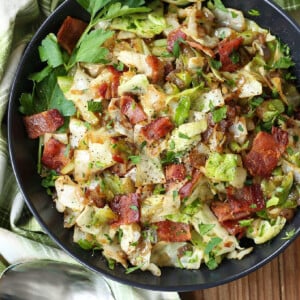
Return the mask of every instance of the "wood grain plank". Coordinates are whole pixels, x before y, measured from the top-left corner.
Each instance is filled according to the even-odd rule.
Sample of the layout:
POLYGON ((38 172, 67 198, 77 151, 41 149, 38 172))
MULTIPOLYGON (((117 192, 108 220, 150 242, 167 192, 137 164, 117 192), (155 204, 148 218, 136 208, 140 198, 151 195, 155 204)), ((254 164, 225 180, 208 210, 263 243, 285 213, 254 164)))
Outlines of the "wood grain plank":
POLYGON ((300 238, 298 237, 296 241, 291 245, 279 256, 280 274, 281 288, 282 300, 300 300, 300 280, 298 276, 300 268, 300 238))

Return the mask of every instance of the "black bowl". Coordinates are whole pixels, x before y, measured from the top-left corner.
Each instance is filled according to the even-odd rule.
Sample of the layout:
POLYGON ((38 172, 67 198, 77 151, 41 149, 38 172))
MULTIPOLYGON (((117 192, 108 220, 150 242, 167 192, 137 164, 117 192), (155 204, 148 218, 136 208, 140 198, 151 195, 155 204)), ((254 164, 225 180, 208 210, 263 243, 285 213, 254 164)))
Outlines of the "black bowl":
MULTIPOLYGON (((57 212, 51 199, 41 185, 41 179, 36 171, 37 159, 37 142, 28 139, 26 134, 21 115, 18 111, 19 99, 22 92, 31 90, 32 84, 27 78, 29 74, 42 68, 38 54, 38 47, 44 37, 50 32, 56 32, 67 15, 87 20, 89 16, 74 0, 64 2, 46 21, 37 32, 28 46, 21 61, 11 90, 8 112, 8 126, 9 152, 16 178, 28 206, 43 228, 62 249, 78 261, 87 267, 114 280, 133 286, 155 290, 176 291, 187 291, 207 288, 226 283, 246 275, 267 263, 285 249, 300 234, 300 215, 298 211, 295 217, 275 239, 264 245, 257 246, 253 252, 242 260, 225 260, 217 270, 210 271, 205 267, 193 271, 170 268, 163 268, 161 277, 155 277, 148 272, 137 271, 130 274, 125 274, 124 269, 118 266, 113 270, 109 269, 105 259, 99 254, 83 250, 72 241, 73 230, 63 229, 63 215, 57 212), (293 229, 297 230, 290 240, 284 240, 285 232, 293 229)), ((300 79, 300 56, 297 52, 300 47, 300 28, 280 9, 270 1, 256 0, 249 1, 231 0, 224 0, 224 4, 244 11, 246 16, 255 20, 263 27, 268 28, 290 46, 293 58, 296 63, 294 70, 295 75, 300 79), (246 13, 251 9, 255 9, 260 12, 260 16, 252 17, 246 13)))

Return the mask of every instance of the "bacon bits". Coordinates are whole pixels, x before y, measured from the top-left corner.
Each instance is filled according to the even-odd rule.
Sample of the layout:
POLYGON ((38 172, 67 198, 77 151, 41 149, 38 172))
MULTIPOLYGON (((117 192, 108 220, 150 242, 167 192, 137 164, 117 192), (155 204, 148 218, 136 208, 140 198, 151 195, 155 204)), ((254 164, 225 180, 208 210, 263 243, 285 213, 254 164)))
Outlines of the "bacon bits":
POLYGON ((154 140, 158 140, 162 138, 168 134, 174 127, 174 126, 169 118, 170 117, 160 117, 143 127, 142 126, 141 132, 145 137, 148 141, 154 140))
POLYGON ((91 204, 94 205, 99 208, 103 208, 105 206, 106 202, 106 196, 101 190, 99 186, 95 187, 97 188, 90 189, 92 188, 87 188, 85 191, 85 196, 88 202, 87 204, 91 204))
POLYGON ((43 152, 41 160, 43 165, 49 168, 50 169, 60 172, 61 169, 68 164, 70 160, 69 157, 69 153, 67 153, 66 145, 53 138, 50 138, 46 143, 44 146, 43 152))
POLYGON ((140 212, 139 195, 135 193, 131 193, 133 194, 123 195, 118 195, 114 197, 110 204, 111 209, 118 215, 118 219, 117 221, 112 224, 116 226, 121 225, 126 225, 141 221, 140 220, 140 212))
POLYGON ((157 84, 163 81, 164 77, 165 69, 165 64, 160 59, 153 55, 148 55, 146 58, 146 62, 149 66, 151 69, 151 73, 149 77, 151 78, 152 83, 157 84))
POLYGON ((239 37, 230 40, 226 39, 220 42, 218 49, 220 57, 220 60, 222 64, 221 71, 233 72, 237 70, 241 67, 239 63, 239 61, 235 61, 232 56, 234 52, 238 50, 241 45, 243 41, 243 37, 239 37))
POLYGON ((227 202, 217 201, 213 201, 211 205, 212 210, 218 219, 222 223, 228 221, 233 221, 242 219, 248 217, 253 213, 261 210, 265 208, 265 204, 262 191, 261 190, 260 185, 253 185, 249 186, 246 186, 242 189, 234 191, 231 187, 227 191, 227 202))
POLYGON ((61 46, 63 48, 70 54, 71 54, 77 43, 87 26, 87 23, 84 22, 78 19, 68 16, 64 21, 59 30, 57 34, 57 38, 58 42, 61 46))
POLYGON ((191 236, 190 227, 188 224, 166 220, 167 221, 162 221, 154 223, 155 226, 157 226, 157 233, 158 239, 159 241, 174 242, 183 242, 191 240, 191 236))
POLYGON ((147 119, 147 116, 142 108, 140 104, 136 103, 136 101, 130 96, 124 95, 126 96, 122 96, 120 100, 120 104, 121 112, 128 117, 129 120, 131 124, 135 125, 135 124, 145 120, 147 119))
POLYGON ((196 169, 193 171, 192 178, 191 180, 190 180, 184 185, 180 188, 179 193, 181 199, 183 199, 190 196, 197 183, 200 179, 202 176, 201 171, 196 169))
POLYGON ((278 128, 273 128, 272 135, 266 132, 259 132, 255 138, 251 149, 249 153, 245 156, 244 160, 244 164, 247 169, 252 176, 257 176, 266 177, 270 176, 273 170, 277 165, 281 155, 285 150, 288 143, 288 133, 278 128))
POLYGON ((181 39, 184 40, 185 40, 187 36, 186 35, 184 32, 179 29, 175 29, 168 34, 167 39, 167 49, 169 52, 173 52, 175 42, 181 39))
POLYGON ((168 165, 165 170, 166 176, 166 180, 169 182, 177 181, 181 181, 185 179, 186 175, 186 170, 184 164, 170 164, 172 165, 168 165))
POLYGON ((64 118, 57 109, 53 109, 46 111, 29 116, 25 116, 24 118, 24 122, 29 138, 34 139, 45 134, 46 133, 50 133, 54 132, 60 127, 64 124, 64 118))
POLYGON ((122 74, 122 72, 117 70, 112 66, 107 66, 108 70, 111 72, 112 76, 110 83, 111 97, 107 98, 107 99, 111 98, 115 98, 118 97, 118 89, 120 82, 120 78, 122 74))

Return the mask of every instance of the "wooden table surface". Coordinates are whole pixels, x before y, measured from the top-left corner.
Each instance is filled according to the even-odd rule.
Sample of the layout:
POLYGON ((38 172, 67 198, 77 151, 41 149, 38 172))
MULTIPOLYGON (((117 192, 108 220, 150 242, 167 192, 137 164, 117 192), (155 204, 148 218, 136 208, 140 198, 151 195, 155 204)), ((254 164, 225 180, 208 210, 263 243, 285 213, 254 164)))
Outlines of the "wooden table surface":
POLYGON ((261 268, 245 277, 227 284, 213 288, 180 294, 182 300, 300 300, 300 238, 298 237, 287 249, 276 258, 261 268))

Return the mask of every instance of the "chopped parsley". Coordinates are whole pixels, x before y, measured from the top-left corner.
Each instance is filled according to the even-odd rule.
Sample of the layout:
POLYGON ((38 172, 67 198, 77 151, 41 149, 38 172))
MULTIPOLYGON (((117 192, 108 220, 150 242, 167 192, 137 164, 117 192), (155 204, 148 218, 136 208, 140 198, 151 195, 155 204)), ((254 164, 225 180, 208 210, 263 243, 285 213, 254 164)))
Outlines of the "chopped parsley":
POLYGON ((287 231, 286 230, 285 235, 286 236, 282 237, 282 240, 288 240, 292 238, 296 233, 296 231, 294 227, 293 229, 289 230, 291 231, 287 231))
POLYGON ((98 112, 101 113, 102 111, 102 103, 98 101, 91 101, 93 100, 87 102, 88 106, 88 111, 94 112, 98 112))
POLYGON ((252 16, 260 16, 260 12, 259 11, 255 9, 252 9, 248 11, 248 14, 252 16))
POLYGON ((140 156, 132 155, 133 156, 129 156, 129 158, 133 164, 137 164, 140 163, 141 159, 141 157, 140 156))

